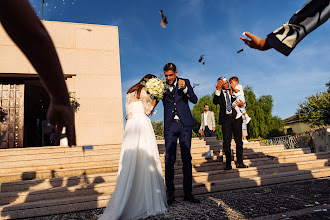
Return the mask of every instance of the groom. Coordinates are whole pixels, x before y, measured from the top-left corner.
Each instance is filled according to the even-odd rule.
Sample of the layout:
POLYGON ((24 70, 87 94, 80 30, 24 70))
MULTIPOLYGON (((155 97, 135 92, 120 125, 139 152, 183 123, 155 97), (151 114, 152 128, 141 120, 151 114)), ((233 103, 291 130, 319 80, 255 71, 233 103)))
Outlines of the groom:
POLYGON ((188 79, 178 78, 176 67, 173 63, 169 63, 164 66, 163 70, 165 75, 166 81, 169 86, 162 99, 164 107, 164 131, 166 152, 165 157, 165 179, 167 190, 167 201, 168 205, 173 204, 175 197, 174 193, 175 189, 174 182, 174 165, 176 161, 177 140, 179 137, 179 142, 181 150, 181 157, 183 165, 183 178, 184 200, 194 203, 199 203, 201 202, 192 195, 192 169, 190 147, 191 149, 192 126, 195 124, 187 101, 197 104, 198 99, 193 90, 188 79))

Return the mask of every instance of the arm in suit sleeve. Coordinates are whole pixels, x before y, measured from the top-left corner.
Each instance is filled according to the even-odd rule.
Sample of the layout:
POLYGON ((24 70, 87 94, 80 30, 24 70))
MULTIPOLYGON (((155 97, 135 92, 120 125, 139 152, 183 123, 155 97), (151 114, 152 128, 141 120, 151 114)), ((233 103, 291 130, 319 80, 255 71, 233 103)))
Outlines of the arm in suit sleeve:
POLYGON ((213 98, 213 104, 216 104, 214 105, 220 104, 220 92, 221 91, 217 90, 216 91, 213 98))
POLYGON ((276 30, 268 35, 266 42, 272 47, 281 53, 287 56, 291 53, 297 44, 308 34, 314 30, 328 20, 330 16, 330 0, 310 0, 305 3, 302 9, 295 13, 288 22, 281 27, 276 30))
POLYGON ((187 79, 185 79, 186 89, 188 90, 186 90, 187 92, 185 93, 190 101, 194 104, 196 104, 198 101, 198 99, 194 92, 192 86, 191 88, 190 81, 187 79))
POLYGON ((201 115, 201 122, 200 129, 198 130, 203 130, 203 125, 202 127, 203 123, 203 119, 204 121, 203 116, 203 112, 201 115))
POLYGON ((216 127, 215 120, 214 112, 213 111, 211 115, 212 119, 212 128, 216 127))

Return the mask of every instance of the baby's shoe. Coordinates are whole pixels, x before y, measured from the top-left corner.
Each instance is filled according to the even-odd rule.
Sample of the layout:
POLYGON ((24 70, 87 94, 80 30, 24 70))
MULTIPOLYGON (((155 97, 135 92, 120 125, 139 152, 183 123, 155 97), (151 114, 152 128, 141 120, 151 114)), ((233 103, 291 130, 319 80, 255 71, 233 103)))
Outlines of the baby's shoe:
POLYGON ((238 112, 235 119, 237 119, 241 117, 242 115, 242 113, 240 112, 238 112))

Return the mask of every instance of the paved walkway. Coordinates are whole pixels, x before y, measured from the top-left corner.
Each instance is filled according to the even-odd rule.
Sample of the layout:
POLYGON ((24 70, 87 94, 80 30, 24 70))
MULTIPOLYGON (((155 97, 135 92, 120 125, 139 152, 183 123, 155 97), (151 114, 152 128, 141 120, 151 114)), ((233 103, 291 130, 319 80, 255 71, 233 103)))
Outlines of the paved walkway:
MULTIPOLYGON (((203 202, 197 205, 184 202, 182 198, 177 198, 175 203, 170 207, 166 213, 159 215, 146 218, 149 220, 153 219, 158 220, 166 219, 170 220, 178 219, 215 220, 229 219, 227 220, 240 219, 267 220, 277 219, 296 220, 313 219, 330 220, 330 177, 328 178, 310 180, 279 184, 267 186, 205 194, 196 196, 203 202)), ((102 213, 104 209, 96 209, 87 211, 64 214, 35 218, 29 218, 29 220, 76 220, 74 219, 92 220, 97 219, 98 215, 102 213)))

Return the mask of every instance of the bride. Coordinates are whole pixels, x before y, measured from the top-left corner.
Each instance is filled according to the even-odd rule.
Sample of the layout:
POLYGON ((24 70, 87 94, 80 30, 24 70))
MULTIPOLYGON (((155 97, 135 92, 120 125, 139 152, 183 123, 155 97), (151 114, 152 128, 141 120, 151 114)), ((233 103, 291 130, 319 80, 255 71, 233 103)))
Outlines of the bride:
POLYGON ((147 79, 156 78, 154 75, 148 74, 141 79, 137 84, 128 89, 126 97, 126 106, 127 120, 122 145, 118 170, 116 187, 104 212, 99 218, 99 220, 121 219, 131 219, 139 217, 143 217, 165 212, 167 208, 165 189, 164 182, 159 154, 154 132, 151 122, 148 116, 157 104, 157 99, 151 99, 149 94, 145 91, 145 87, 140 83, 147 79))

